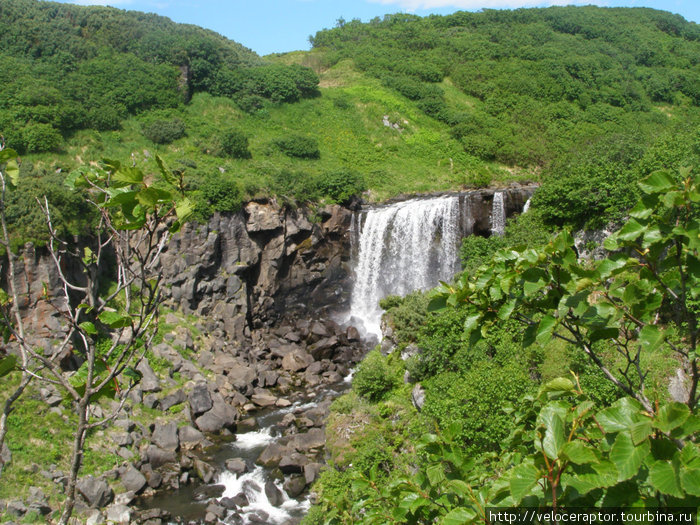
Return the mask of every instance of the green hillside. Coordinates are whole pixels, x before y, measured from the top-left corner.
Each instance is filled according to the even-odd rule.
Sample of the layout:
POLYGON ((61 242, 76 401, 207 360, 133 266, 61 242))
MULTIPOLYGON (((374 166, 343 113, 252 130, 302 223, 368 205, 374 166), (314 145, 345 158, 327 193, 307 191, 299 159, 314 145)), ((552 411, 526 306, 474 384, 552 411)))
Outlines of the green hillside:
MULTIPOLYGON (((55 183, 76 166, 103 158, 131 159, 148 167, 157 152, 175 169, 183 170, 201 221, 214 211, 234 210, 244 198, 275 194, 294 201, 345 200, 353 193, 369 190, 366 198, 377 200, 400 194, 503 184, 512 181, 543 181, 538 200, 548 223, 583 225, 591 216, 601 220, 621 214, 637 196, 633 182, 658 164, 676 167, 696 157, 700 72, 700 29, 676 15, 647 9, 556 8, 468 13, 424 18, 393 14, 364 24, 354 20, 315 34, 312 51, 261 58, 243 47, 209 31, 155 16, 109 8, 75 6, 30 0, 8 0, 0 6, 0 57, 4 97, 0 101, 0 129, 8 144, 24 154, 24 187, 11 207, 16 240, 42 240, 43 226, 33 208, 33 196, 50 191, 58 204, 71 201, 55 183), (571 201, 560 207, 560 195, 571 195, 571 201)), ((56 212, 69 230, 79 232, 85 221, 70 219, 73 208, 59 205, 56 212)))

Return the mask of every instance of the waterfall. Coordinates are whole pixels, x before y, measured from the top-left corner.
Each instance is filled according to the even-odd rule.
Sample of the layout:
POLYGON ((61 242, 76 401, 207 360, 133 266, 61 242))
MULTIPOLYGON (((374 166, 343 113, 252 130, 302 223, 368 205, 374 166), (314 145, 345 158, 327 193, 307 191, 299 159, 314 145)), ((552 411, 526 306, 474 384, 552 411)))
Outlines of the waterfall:
POLYGON ((523 214, 527 213, 528 209, 529 210, 531 203, 531 198, 528 198, 523 208, 522 213, 523 214))
POLYGON ((426 199, 414 199, 366 211, 360 221, 361 226, 358 230, 356 276, 352 295, 350 316, 358 325, 362 325, 367 333, 381 337, 380 323, 382 311, 378 304, 380 299, 388 295, 404 295, 416 289, 426 290, 438 284, 438 280, 449 280, 459 269, 458 249, 462 234, 459 196, 452 195, 426 199))
POLYGON ((493 235, 503 235, 505 231, 506 218, 505 197, 505 192, 501 191, 494 193, 493 202, 493 206, 491 218, 491 230, 493 235))

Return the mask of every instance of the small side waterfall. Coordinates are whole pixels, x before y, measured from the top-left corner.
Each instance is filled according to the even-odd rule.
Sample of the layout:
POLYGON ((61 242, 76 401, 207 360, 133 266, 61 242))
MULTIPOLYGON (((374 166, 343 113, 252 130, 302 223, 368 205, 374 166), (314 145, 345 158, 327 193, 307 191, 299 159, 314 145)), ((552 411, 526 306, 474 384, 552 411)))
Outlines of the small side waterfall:
POLYGON ((528 198, 523 208, 522 213, 523 214, 527 213, 530 208, 531 202, 531 198, 528 198))
POLYGON ((492 225, 491 230, 493 235, 503 235, 505 232, 506 217, 505 198, 505 194, 502 190, 498 192, 494 193, 493 202, 493 208, 491 216, 492 225))
POLYGON ((361 221, 359 236, 355 283, 352 295, 350 315, 354 322, 362 323, 367 333, 381 336, 380 323, 382 311, 378 304, 379 300, 388 295, 404 295, 414 290, 431 288, 441 280, 448 280, 459 270, 458 247, 464 232, 460 215, 460 198, 457 194, 428 199, 414 199, 367 211, 361 221))

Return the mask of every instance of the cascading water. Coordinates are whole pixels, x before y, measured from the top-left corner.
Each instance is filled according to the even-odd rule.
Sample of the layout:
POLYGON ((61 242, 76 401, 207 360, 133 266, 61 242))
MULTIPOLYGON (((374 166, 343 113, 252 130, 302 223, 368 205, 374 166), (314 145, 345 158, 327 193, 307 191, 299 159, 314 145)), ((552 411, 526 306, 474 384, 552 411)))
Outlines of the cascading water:
POLYGON ((491 214, 492 224, 491 230, 493 235, 503 235, 505 232, 506 217, 505 198, 505 192, 501 191, 494 193, 492 215, 491 214))
POLYGON ((459 269, 458 251, 459 243, 463 234, 460 213, 460 199, 457 194, 429 199, 414 199, 366 211, 359 229, 358 253, 350 315, 352 324, 362 325, 368 335, 381 336, 380 323, 382 311, 378 304, 380 299, 388 295, 404 295, 418 289, 424 290, 435 286, 439 280, 449 280, 459 269))
POLYGON ((524 214, 528 212, 530 208, 531 202, 531 198, 528 198, 523 207, 522 214, 524 214))

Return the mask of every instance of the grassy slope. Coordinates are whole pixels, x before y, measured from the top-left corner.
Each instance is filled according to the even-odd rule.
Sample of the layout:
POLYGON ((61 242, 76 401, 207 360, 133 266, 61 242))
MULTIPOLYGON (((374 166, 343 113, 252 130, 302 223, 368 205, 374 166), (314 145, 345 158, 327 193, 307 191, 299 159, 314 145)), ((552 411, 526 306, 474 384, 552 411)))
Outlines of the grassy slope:
MULTIPOLYGON (((156 112, 163 117, 178 117, 186 123, 188 136, 166 146, 157 146, 142 136, 141 127, 148 114, 125 121, 122 130, 113 132, 81 131, 74 134, 61 153, 29 155, 24 159, 34 162, 37 167, 71 169, 82 163, 106 157, 124 160, 132 155, 142 161, 150 154, 160 153, 172 167, 180 167, 179 160, 193 160, 197 167, 188 169, 201 176, 216 172, 220 166, 238 180, 250 195, 267 193, 272 186, 271 175, 283 169, 313 173, 320 173, 344 167, 359 171, 364 175, 371 190, 370 200, 379 200, 403 193, 438 191, 475 185, 477 173, 489 172, 495 183, 532 179, 532 174, 507 171, 494 164, 488 165, 465 154, 460 144, 450 136, 448 127, 420 111, 413 102, 381 85, 379 81, 356 71, 350 60, 344 60, 321 74, 321 96, 292 104, 278 105, 270 104, 252 116, 243 112, 229 99, 198 93, 189 105, 173 110, 156 112), (292 133, 307 135, 318 139, 321 160, 300 160, 287 157, 271 146, 271 141, 292 133), (222 129, 237 128, 249 137, 252 160, 229 159, 217 152, 217 137, 222 129), (398 130, 383 125, 384 115, 402 128, 398 130)), ((469 107, 474 102, 444 81, 449 100, 456 106, 469 107)), ((304 58, 302 53, 277 59, 287 61, 304 58)))

